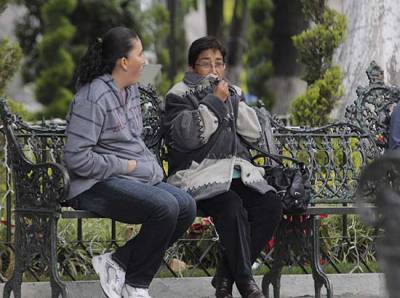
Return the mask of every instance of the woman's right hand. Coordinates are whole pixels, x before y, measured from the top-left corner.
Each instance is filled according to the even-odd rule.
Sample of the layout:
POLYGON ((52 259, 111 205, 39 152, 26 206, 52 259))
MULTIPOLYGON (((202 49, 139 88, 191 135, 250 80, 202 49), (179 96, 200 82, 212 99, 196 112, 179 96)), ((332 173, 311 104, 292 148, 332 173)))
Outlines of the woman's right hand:
POLYGON ((228 84, 225 80, 221 80, 215 88, 213 94, 219 98, 222 102, 225 102, 227 99, 229 95, 229 91, 228 84))
POLYGON ((136 160, 128 160, 128 173, 129 173, 133 172, 136 168, 137 164, 136 160))

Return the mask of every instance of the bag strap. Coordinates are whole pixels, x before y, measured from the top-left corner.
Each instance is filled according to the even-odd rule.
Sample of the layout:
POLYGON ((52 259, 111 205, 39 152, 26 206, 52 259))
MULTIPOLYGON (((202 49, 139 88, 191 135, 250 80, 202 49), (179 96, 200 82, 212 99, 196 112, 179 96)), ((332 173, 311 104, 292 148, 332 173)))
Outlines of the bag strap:
POLYGON ((253 144, 246 140, 241 136, 240 137, 241 141, 250 148, 262 154, 260 155, 266 157, 270 158, 278 163, 278 164, 283 165, 283 159, 289 160, 295 163, 301 167, 304 167, 304 163, 296 159, 286 156, 277 154, 273 154, 264 150, 261 148, 253 144))

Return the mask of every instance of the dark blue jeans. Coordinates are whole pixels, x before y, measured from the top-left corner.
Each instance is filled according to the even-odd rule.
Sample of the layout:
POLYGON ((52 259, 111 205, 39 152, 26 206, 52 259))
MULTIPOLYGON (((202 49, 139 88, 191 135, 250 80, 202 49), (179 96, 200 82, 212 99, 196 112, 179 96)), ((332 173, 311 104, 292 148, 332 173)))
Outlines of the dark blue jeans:
POLYGON ((98 183, 88 190, 76 197, 76 202, 79 209, 87 210, 105 217, 129 224, 141 224, 141 228, 137 236, 131 239, 123 246, 119 247, 113 255, 113 259, 126 270, 126 283, 135 287, 148 288, 162 261, 166 249, 184 233, 193 221, 196 215, 196 203, 190 195, 176 187, 163 182, 153 185, 145 184, 125 178, 113 177, 98 183))

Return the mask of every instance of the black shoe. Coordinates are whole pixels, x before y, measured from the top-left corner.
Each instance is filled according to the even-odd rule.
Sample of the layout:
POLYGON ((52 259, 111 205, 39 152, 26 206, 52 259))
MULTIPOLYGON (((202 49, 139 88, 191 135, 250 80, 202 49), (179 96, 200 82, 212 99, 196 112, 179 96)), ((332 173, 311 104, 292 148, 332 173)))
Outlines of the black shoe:
POLYGON ((217 279, 216 275, 214 275, 211 281, 211 285, 215 288, 216 288, 216 279, 217 279))
POLYGON ((240 293, 243 298, 265 298, 265 297, 253 278, 244 281, 236 282, 237 287, 240 293))
POLYGON ((233 282, 231 279, 224 277, 214 276, 211 282, 212 285, 216 290, 215 294, 216 298, 233 298, 232 294, 233 282))

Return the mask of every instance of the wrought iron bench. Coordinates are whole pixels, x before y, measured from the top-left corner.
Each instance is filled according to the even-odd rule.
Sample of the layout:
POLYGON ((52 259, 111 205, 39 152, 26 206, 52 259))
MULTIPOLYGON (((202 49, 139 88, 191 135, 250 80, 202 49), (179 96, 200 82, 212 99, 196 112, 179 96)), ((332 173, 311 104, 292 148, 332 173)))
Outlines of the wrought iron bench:
MULTIPOLYGON (((383 73, 373 62, 367 72, 370 82, 368 87, 357 89, 358 99, 347 108, 345 121, 317 128, 291 128, 283 126, 272 118, 274 139, 280 153, 303 161, 309 169, 313 188, 311 205, 305 215, 285 216, 276 235, 277 241, 272 253, 273 259, 271 270, 264 276, 262 284, 264 293, 269 295, 269 285, 273 284, 275 297, 279 297, 281 268, 293 260, 286 257, 294 254, 300 263, 306 259, 310 261, 315 284, 316 297, 320 297, 321 287, 326 286, 328 297, 333 295, 332 285, 319 264, 320 247, 319 238, 320 214, 356 214, 353 199, 362 167, 381 155, 387 139, 389 110, 391 105, 398 101, 399 90, 395 87, 388 87, 383 82, 383 73)), ((16 298, 21 296, 22 273, 28 270, 32 260, 39 260, 44 270, 48 266, 53 297, 67 297, 66 287, 58 276, 56 251, 57 229, 58 218, 74 218, 78 220, 97 216, 88 212, 62 208, 69 182, 69 177, 61 162, 65 125, 46 122, 36 125, 28 125, 19 118, 8 111, 5 102, 0 101, 0 115, 7 141, 7 159, 11 168, 15 200, 8 198, 8 217, 13 207, 15 215, 15 245, 16 262, 13 277, 5 284, 4 297, 9 297, 11 290, 16 298)), ((141 88, 142 109, 144 113, 144 137, 146 144, 158 155, 160 163, 167 158, 162 141, 160 102, 154 92, 145 88, 141 88)), ((82 244, 82 230, 78 226, 78 244, 82 244)), ((115 244, 115 225, 112 231, 112 238, 115 244)), ((7 237, 11 243, 11 232, 7 237)), ((198 266, 202 266, 201 259, 198 266)))
MULTIPOLYGON (((333 297, 333 288, 327 276, 320 267, 320 218, 322 214, 343 215, 344 222, 348 214, 357 214, 357 208, 355 204, 355 195, 363 168, 381 156, 387 143, 390 120, 391 107, 399 101, 400 89, 392 86, 388 86, 384 84, 383 72, 376 63, 372 62, 367 71, 369 86, 357 88, 357 99, 347 107, 344 121, 315 128, 289 128, 281 125, 272 118, 274 139, 280 153, 301 160, 307 165, 310 175, 312 190, 312 197, 310 206, 305 215, 285 216, 276 234, 276 243, 272 255, 273 262, 271 270, 264 276, 262 284, 264 294, 268 298, 270 284, 274 290, 274 297, 279 297, 281 269, 284 265, 296 263, 300 266, 306 262, 311 264, 315 290, 315 297, 320 297, 322 285, 326 288, 328 297, 333 297)), ((324 253, 325 257, 331 262, 328 254, 324 253)), ((374 204, 369 206, 374 209, 374 204)))

